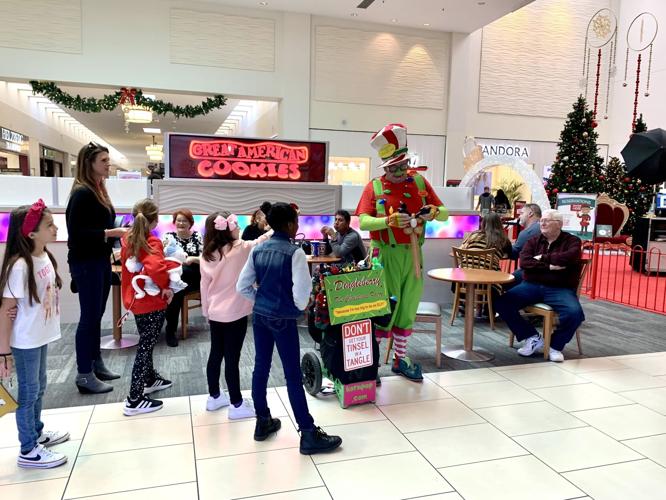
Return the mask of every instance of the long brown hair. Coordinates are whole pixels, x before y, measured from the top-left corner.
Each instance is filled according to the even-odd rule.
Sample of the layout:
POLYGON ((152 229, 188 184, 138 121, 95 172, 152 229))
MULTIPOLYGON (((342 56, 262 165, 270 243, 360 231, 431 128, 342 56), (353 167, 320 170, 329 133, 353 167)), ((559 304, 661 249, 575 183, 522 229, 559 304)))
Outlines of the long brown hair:
POLYGON ((104 179, 98 181, 94 178, 93 171, 93 164, 100 153, 110 153, 107 147, 91 142, 79 151, 77 161, 77 165, 75 177, 70 195, 76 190, 85 187, 89 188, 95 195, 98 201, 108 209, 111 210, 113 206, 106 188, 104 179))
MULTIPOLYGON (((32 254, 35 248, 34 241, 30 238, 23 235, 22 230, 23 222, 30 208, 29 204, 15 208, 11 211, 5 252, 0 273, 0 290, 4 290, 7 285, 10 272, 14 265, 19 259, 23 258, 26 263, 28 272, 27 277, 29 306, 33 306, 33 302, 40 303, 34 273, 32 254)), ((62 289, 62 281, 57 271, 57 263, 54 257, 46 247, 45 250, 53 266, 56 277, 56 286, 62 289)), ((40 220, 34 231, 38 229, 44 218, 44 214, 51 213, 48 209, 44 209, 40 220)), ((0 297, 0 305, 2 302, 2 297, 0 297)))
POLYGON ((230 216, 231 212, 225 210, 213 213, 208 216, 205 222, 204 246, 202 254, 204 260, 211 262, 215 261, 218 254, 222 258, 222 251, 225 246, 232 244, 235 240, 232 234, 228 227, 224 230, 219 230, 215 228, 215 219, 219 216, 226 218, 230 216))
POLYGON ((150 225, 158 220, 159 210, 155 202, 150 199, 143 199, 135 204, 132 211, 134 219, 133 223, 127 233, 127 245, 130 256, 137 257, 142 249, 148 253, 152 253, 147 241, 150 231, 150 225))
POLYGON ((500 216, 494 212, 490 212, 484 216, 479 231, 485 234, 487 247, 490 248, 495 248, 499 250, 504 250, 510 242, 503 229, 500 216))

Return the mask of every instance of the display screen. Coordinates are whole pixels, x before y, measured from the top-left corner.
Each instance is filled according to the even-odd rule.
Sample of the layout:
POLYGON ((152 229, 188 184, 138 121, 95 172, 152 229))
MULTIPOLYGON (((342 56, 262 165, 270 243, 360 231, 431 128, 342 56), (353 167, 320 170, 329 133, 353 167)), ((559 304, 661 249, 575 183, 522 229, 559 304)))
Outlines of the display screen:
POLYGON ((326 181, 327 152, 327 142, 322 142, 252 139, 203 135, 169 134, 167 143, 168 147, 168 170, 170 178, 210 179, 292 182, 316 182, 321 183, 326 181))
MULTIPOLYGON (((436 221, 428 222, 425 237, 429 239, 462 239, 466 233, 479 229, 479 215, 451 215, 445 222, 436 221)), ((301 215, 299 219, 299 231, 307 240, 317 240, 322 239, 321 227, 326 225, 332 227, 334 222, 334 215, 301 215)), ((158 225, 155 230, 155 235, 161 238, 165 234, 170 231, 175 231, 171 214, 159 215, 158 225)), ((53 214, 55 224, 58 226, 58 242, 67 242, 68 236, 64 213, 53 214)), ((0 242, 6 242, 10 214, 6 212, 0 212, 0 242)), ((203 234, 206 215, 194 215, 194 224, 193 229, 203 234)), ((118 214, 116 221, 116 226, 126 226, 131 224, 133 219, 130 214, 118 214)), ((364 239, 369 239, 369 232, 359 230, 359 218, 352 215, 351 227, 359 231, 364 239)), ((250 223, 251 215, 238 215, 238 220, 241 231, 250 223)))

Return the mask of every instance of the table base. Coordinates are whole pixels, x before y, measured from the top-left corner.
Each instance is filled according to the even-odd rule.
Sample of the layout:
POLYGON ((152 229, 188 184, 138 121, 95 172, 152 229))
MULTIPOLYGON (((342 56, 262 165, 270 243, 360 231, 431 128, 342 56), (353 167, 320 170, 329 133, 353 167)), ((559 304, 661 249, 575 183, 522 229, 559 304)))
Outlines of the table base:
POLYGON ((117 341, 112 335, 101 336, 100 348, 108 350, 114 350, 132 347, 137 345, 139 342, 139 335, 131 334, 124 334, 121 339, 117 341))
POLYGON ((495 358, 494 354, 487 350, 476 346, 472 347, 472 350, 465 350, 464 345, 445 345, 442 349, 442 354, 450 358, 466 362, 489 361, 495 358))

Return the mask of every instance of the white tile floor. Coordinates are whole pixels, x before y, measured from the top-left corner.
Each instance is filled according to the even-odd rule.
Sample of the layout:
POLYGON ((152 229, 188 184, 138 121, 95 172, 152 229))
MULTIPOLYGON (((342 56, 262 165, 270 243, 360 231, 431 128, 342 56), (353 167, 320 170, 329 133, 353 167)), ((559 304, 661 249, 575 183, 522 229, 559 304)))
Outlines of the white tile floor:
POLYGON ((205 412, 205 395, 166 399, 163 411, 138 417, 123 417, 120 403, 44 411, 47 427, 70 430, 72 440, 56 447, 71 458, 65 466, 50 470, 23 470, 16 467, 16 431, 13 416, 0 417, 0 500, 69 499, 128 500, 132 498, 194 500, 249 498, 295 500, 376 498, 383 500, 413 498, 453 500, 522 499, 666 499, 666 352, 643 355, 576 360, 557 365, 549 363, 426 374, 424 384, 415 384, 400 378, 385 378, 375 404, 342 410, 333 398, 308 399, 317 423, 343 438, 343 447, 331 454, 308 457, 298 454, 298 436, 284 387, 269 390, 269 402, 273 415, 283 419, 279 435, 259 444, 252 439, 254 420, 228 421, 226 411, 205 412))

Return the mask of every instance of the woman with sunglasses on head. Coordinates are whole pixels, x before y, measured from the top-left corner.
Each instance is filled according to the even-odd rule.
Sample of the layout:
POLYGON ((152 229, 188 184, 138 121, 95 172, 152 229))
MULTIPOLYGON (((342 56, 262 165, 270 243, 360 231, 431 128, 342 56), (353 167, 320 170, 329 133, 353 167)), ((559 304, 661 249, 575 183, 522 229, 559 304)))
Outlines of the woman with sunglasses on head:
POLYGON ((101 324, 111 285, 111 256, 113 242, 125 233, 126 228, 114 228, 115 211, 105 186, 105 180, 109 175, 110 161, 108 148, 91 142, 79 151, 76 172, 66 211, 66 221, 68 233, 68 261, 73 282, 78 292, 80 308, 80 318, 76 333, 77 387, 82 394, 111 392, 114 387, 104 382, 121 377, 107 369, 101 357, 100 348, 101 324))

